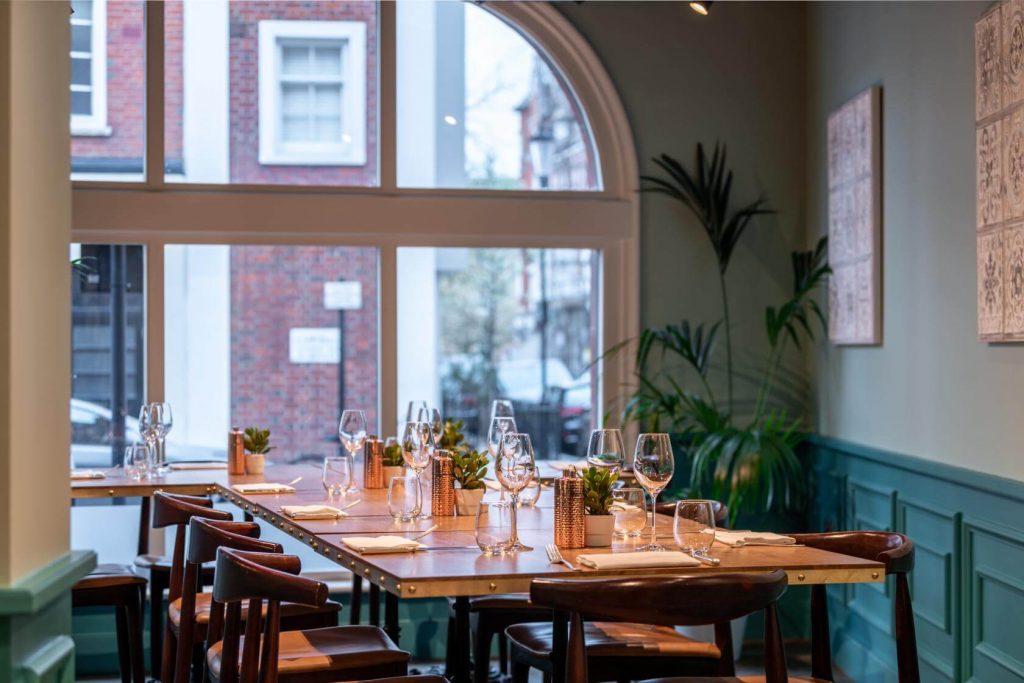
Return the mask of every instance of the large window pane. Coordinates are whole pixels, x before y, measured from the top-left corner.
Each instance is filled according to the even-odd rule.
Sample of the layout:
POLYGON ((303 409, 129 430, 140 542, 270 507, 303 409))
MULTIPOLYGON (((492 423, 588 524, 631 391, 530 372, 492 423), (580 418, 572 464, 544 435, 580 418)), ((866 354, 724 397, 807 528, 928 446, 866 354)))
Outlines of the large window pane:
POLYGON ((405 187, 438 187, 508 189, 595 190, 600 187, 597 159, 584 113, 562 77, 546 57, 514 28, 478 4, 449 1, 406 0, 397 4, 397 105, 398 185, 405 187))
POLYGON ((108 468, 120 463, 125 443, 139 440, 137 417, 144 395, 145 362, 144 259, 142 246, 73 244, 71 251, 72 285, 72 347, 71 452, 72 466, 82 468, 108 468))
POLYGON ((597 354, 597 316, 599 253, 591 250, 543 249, 401 248, 398 252, 398 415, 403 418, 408 400, 425 400, 440 407, 445 418, 465 420, 468 437, 478 445, 484 442, 493 398, 512 398, 519 428, 531 434, 539 458, 584 454, 593 419, 596 384, 592 363, 597 354))
POLYGON ((367 0, 306 3, 288 1, 234 0, 179 0, 165 4, 165 142, 166 180, 202 183, 371 186, 378 184, 378 88, 378 20, 376 3, 367 0))
POLYGON ((371 431, 376 431, 378 399, 377 251, 372 247, 172 245, 165 248, 165 392, 174 409, 176 442, 168 446, 168 459, 192 458, 213 452, 222 458, 231 425, 269 427, 274 448, 269 457, 272 462, 320 462, 325 455, 339 453, 337 426, 342 407, 364 409, 371 431))
POLYGON ((72 0, 71 24, 71 80, 70 85, 71 117, 71 173, 73 179, 140 180, 144 177, 145 140, 145 74, 144 3, 139 0, 72 0))

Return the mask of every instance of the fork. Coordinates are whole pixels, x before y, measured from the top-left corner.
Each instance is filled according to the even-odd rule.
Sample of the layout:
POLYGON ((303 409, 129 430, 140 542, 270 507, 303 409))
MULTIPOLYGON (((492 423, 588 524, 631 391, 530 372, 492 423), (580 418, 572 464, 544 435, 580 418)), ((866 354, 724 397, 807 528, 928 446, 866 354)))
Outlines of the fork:
POLYGON ((556 564, 563 564, 571 570, 574 571, 579 571, 576 567, 567 560, 563 558, 557 545, 553 544, 547 544, 545 548, 547 556, 550 562, 556 564))

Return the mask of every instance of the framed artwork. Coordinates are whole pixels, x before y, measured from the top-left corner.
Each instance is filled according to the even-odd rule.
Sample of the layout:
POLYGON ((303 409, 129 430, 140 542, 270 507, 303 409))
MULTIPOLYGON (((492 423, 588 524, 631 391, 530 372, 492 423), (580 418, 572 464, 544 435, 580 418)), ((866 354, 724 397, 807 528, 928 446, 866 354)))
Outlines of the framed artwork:
POLYGON ((829 262, 834 272, 829 283, 829 339, 836 345, 877 345, 882 343, 881 290, 881 140, 880 119, 881 89, 872 86, 831 113, 828 119, 829 262))
POLYGON ((1007 0, 992 7, 975 23, 976 101, 976 200, 977 332, 979 340, 990 342, 1024 341, 1024 0, 1007 0))

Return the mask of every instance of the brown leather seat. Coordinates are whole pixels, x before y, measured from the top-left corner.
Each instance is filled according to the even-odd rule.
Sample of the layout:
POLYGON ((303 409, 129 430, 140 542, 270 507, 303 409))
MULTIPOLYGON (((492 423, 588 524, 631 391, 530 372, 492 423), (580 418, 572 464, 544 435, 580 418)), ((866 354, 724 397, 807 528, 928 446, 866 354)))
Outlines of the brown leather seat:
POLYGON ((74 590, 83 590, 104 588, 116 586, 137 585, 146 585, 146 579, 135 574, 130 566, 115 564, 100 564, 89 574, 74 585, 74 590))
POLYGON ((115 564, 102 564, 72 587, 72 607, 92 607, 105 606, 114 608, 116 617, 118 652, 122 683, 142 683, 145 679, 143 653, 142 603, 145 591, 146 579, 135 574, 130 566, 115 564))
POLYGON ((546 614, 547 610, 538 607, 530 602, 528 593, 517 593, 515 594, 502 594, 472 597, 469 600, 469 606, 470 612, 480 611, 487 609, 531 609, 538 610, 540 614, 546 614))
MULTIPOLYGON (((340 670, 357 673, 360 668, 392 663, 398 665, 406 664, 410 658, 409 653, 399 650, 380 628, 371 626, 345 626, 301 631, 281 632, 279 638, 278 673, 283 681, 288 677, 340 670)), ((222 660, 221 654, 223 641, 212 645, 207 654, 207 662, 214 678, 219 680, 222 660)), ((244 648, 245 637, 241 637, 240 644, 244 648)))
MULTIPOLYGON (((717 644, 690 639, 670 627, 620 622, 590 622, 585 624, 584 632, 588 657, 614 657, 649 656, 719 658, 721 654, 717 644)), ((531 623, 511 626, 505 632, 516 645, 525 649, 534 657, 549 657, 552 649, 552 623, 531 623)))
MULTIPOLYGON (((281 619, 287 619, 291 617, 308 617, 315 615, 338 614, 342 605, 333 601, 328 601, 324 605, 315 607, 288 602, 281 603, 281 619)), ((205 625, 209 623, 212 597, 212 593, 197 593, 196 597, 196 608, 195 613, 197 625, 205 625)), ((168 617, 171 623, 176 627, 180 624, 181 614, 181 598, 171 602, 168 608, 168 617)), ((242 603, 242 620, 246 619, 248 608, 248 603, 242 603)), ((264 617, 266 614, 266 607, 264 604, 262 612, 264 617)))

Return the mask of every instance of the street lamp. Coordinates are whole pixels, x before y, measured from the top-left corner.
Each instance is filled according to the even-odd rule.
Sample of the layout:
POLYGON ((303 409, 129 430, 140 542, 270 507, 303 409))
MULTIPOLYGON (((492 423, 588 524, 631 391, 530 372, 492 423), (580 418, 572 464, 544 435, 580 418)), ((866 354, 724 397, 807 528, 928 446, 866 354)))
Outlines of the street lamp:
POLYGON ((529 144, 532 170, 536 178, 536 182, 540 189, 548 189, 551 172, 554 143, 554 137, 549 125, 541 125, 530 139, 529 144))

